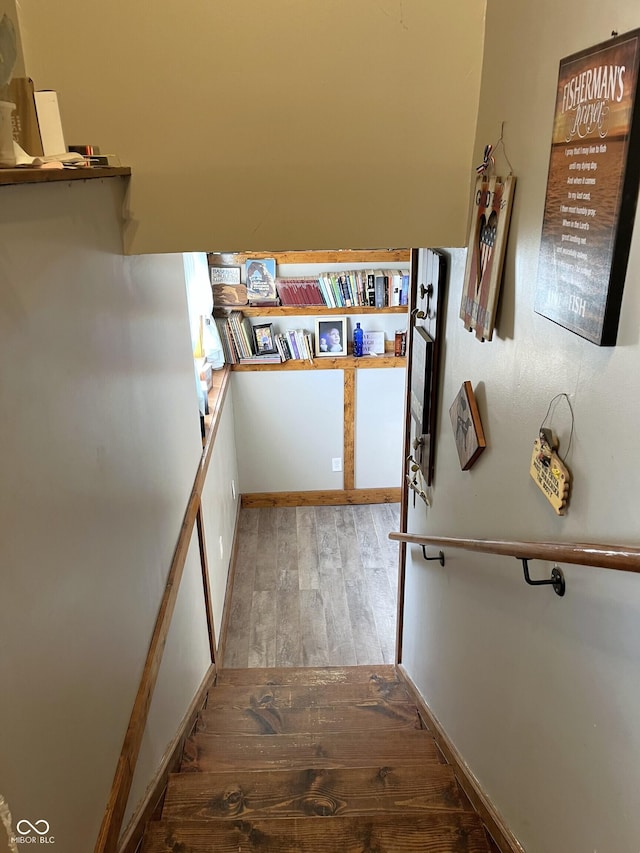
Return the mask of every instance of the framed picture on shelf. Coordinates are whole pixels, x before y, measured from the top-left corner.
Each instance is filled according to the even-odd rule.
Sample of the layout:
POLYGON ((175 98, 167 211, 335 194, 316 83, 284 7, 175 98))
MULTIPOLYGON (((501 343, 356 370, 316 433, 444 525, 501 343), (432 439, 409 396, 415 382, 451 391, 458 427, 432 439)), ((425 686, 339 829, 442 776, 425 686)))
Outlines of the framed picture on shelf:
POLYGON ((241 268, 238 266, 231 266, 227 267, 219 266, 211 266, 210 269, 211 284, 239 285, 241 282, 241 268))
POLYGON ((450 409, 450 416, 457 450, 462 471, 470 469, 485 448, 486 443, 477 405, 470 380, 465 380, 450 409))
POLYGON ((259 355, 276 354, 278 351, 275 342, 273 330, 273 324, 268 323, 264 324, 258 324, 253 326, 253 333, 254 337, 256 354, 259 355))
POLYGON ((347 317, 332 317, 328 319, 316 319, 315 324, 315 349, 317 357, 330 356, 347 356, 347 317))
POLYGON ((246 277, 248 297, 249 301, 277 300, 276 283, 276 263, 275 259, 264 258, 262 259, 255 258, 246 260, 246 277))

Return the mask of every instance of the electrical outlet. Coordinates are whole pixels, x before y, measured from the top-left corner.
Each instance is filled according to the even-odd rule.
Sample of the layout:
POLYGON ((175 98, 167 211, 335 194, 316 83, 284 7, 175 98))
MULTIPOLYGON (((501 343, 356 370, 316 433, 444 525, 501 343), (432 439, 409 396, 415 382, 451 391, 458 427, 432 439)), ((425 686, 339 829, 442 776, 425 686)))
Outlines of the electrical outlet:
POLYGON ((332 471, 334 472, 338 472, 342 471, 342 459, 340 458, 332 458, 332 471))
POLYGON ((224 558, 224 554, 223 537, 221 536, 220 535, 219 540, 220 558, 222 559, 224 558))
POLYGON ((231 482, 231 488, 232 498, 235 502, 236 496, 236 490, 235 481, 233 478, 231 482))

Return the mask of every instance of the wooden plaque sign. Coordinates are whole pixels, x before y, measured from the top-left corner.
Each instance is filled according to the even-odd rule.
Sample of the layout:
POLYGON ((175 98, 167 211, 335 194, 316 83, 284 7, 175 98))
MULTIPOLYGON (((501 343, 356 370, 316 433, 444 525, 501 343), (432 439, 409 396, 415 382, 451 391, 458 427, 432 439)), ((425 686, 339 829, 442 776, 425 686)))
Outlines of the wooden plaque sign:
POLYGON ((551 438, 550 430, 541 430, 539 437, 534 442, 530 468, 530 475, 552 506, 557 515, 565 514, 571 480, 569 471, 557 454, 557 441, 551 438))
POLYGON ((540 253, 535 311, 576 334, 600 346, 615 345, 630 245, 633 230, 640 176, 638 145, 640 141, 640 111, 637 82, 640 59, 640 28, 563 59, 560 64, 540 253))

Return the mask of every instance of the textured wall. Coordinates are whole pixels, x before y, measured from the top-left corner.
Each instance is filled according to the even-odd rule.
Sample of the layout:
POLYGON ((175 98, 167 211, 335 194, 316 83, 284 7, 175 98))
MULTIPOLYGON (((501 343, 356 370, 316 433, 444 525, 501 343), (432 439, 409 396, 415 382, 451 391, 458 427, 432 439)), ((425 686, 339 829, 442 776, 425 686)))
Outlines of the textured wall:
MULTIPOLYGON (((420 505, 410 514, 409 529, 451 536, 638 544, 640 478, 635 430, 640 414, 638 379, 640 298, 636 284, 640 270, 640 242, 637 222, 631 250, 617 347, 602 350, 534 313, 533 305, 559 58, 608 38, 613 24, 621 33, 638 25, 637 4, 625 0, 605 9, 595 2, 526 3, 496 0, 489 4, 476 156, 479 161, 485 144, 497 140, 504 120, 506 149, 518 179, 497 333, 492 342, 481 344, 463 328, 459 315, 465 252, 454 252, 448 301, 442 401, 432 510, 420 505), (552 397, 560 391, 570 394, 575 413, 575 429, 568 463, 575 479, 567 516, 558 518, 527 474, 534 439, 552 397), (447 411, 464 379, 475 387, 489 447, 468 473, 460 470, 447 411)), ((561 600, 547 588, 527 588, 516 560, 448 551, 446 567, 424 562, 416 548, 407 571, 404 661, 435 713, 526 849, 535 853, 636 850, 640 821, 636 804, 640 743, 636 722, 640 713, 640 578, 634 575, 566 565, 567 595, 561 600)), ((566 451, 570 430, 569 410, 560 404, 551 423, 566 451)), ((531 574, 542 578, 552 566, 533 562, 531 574)), ((498 153, 498 168, 504 170, 507 163, 498 153)))
MULTIPOLYGON (((124 190, 120 179, 1 188, 0 223, 0 440, 2 455, 0 486, 0 567, 2 614, 0 621, 0 788, 17 820, 48 820, 59 850, 84 853, 94 846, 182 520, 201 452, 182 262, 179 256, 122 258, 119 214, 124 190)), ((207 639, 196 545, 190 552, 180 595, 132 799, 141 796, 206 670, 207 639)))
POLYGON ((469 0, 452 5, 416 0, 322 0, 260 0, 160 2, 151 5, 140 0, 117 0, 107 5, 90 0, 80 15, 70 2, 51 4, 21 0, 26 65, 38 88, 57 89, 68 143, 89 142, 117 155, 134 170, 128 207, 127 241, 130 252, 318 248, 463 244, 470 162, 477 109, 485 3, 469 0))

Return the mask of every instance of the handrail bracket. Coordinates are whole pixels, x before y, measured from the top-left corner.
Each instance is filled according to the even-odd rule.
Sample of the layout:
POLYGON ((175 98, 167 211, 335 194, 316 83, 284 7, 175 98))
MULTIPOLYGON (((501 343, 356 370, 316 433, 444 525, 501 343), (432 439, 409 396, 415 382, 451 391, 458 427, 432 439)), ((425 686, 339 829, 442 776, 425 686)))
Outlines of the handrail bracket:
POLYGON ((564 574, 560 568, 555 565, 552 570, 550 579, 540 580, 532 580, 529 574, 528 562, 528 558, 515 558, 521 560, 523 567, 524 578, 527 584, 534 586, 541 585, 552 585, 555 592, 560 597, 564 596, 566 589, 564 574))
POLYGON ((445 556, 442 550, 439 551, 438 555, 434 556, 427 556, 426 547, 425 545, 421 545, 423 556, 424 559, 428 561, 438 560, 443 567, 445 564, 445 556))

